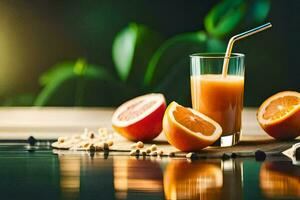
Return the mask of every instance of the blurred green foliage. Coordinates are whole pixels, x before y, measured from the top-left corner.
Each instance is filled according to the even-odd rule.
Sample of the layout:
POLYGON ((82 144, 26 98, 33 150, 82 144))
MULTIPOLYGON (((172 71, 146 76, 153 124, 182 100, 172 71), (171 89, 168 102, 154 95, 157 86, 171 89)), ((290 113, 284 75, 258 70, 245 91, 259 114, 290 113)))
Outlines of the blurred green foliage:
POLYGON ((128 99, 141 94, 152 92, 160 92, 164 94, 169 102, 173 100, 185 105, 190 105, 189 72, 189 55, 196 52, 224 52, 226 48, 226 43, 229 37, 238 31, 263 23, 270 9, 270 0, 223 0, 212 8, 208 13, 204 20, 205 30, 197 30, 194 32, 180 34, 168 39, 164 39, 158 33, 146 26, 141 24, 131 23, 117 34, 112 45, 112 58, 114 65, 114 70, 108 71, 104 66, 91 64, 81 58, 76 61, 58 63, 40 77, 41 92, 35 96, 33 95, 23 95, 7 100, 4 105, 24 105, 47 106, 115 106, 128 99))

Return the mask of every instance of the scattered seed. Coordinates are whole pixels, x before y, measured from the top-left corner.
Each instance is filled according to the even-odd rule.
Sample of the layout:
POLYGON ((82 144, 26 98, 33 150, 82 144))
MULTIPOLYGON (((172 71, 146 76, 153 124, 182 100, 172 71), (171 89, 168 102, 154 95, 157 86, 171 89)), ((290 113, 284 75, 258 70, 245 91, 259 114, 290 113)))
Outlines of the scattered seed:
POLYGON ((158 155, 157 151, 154 151, 150 153, 150 156, 157 156, 158 155))
POLYGON ((157 147, 154 143, 153 146, 152 144, 150 148, 151 150, 152 151, 156 151, 157 149, 157 147))
POLYGON ((224 153, 222 156, 223 161, 224 160, 227 160, 231 158, 231 155, 227 153, 224 153))
POLYGON ((96 143, 95 145, 96 151, 103 151, 103 143, 96 143))
POLYGON ((143 150, 140 152, 143 157, 147 156, 147 152, 144 150, 143 150))
POLYGON ((58 139, 58 143, 64 143, 65 141, 65 137, 59 137, 58 139))
POLYGON ((130 156, 138 156, 140 152, 140 150, 136 149, 134 151, 133 149, 130 153, 130 156))
POLYGON ((231 158, 236 158, 238 156, 237 153, 233 152, 231 155, 231 158))
MULTIPOLYGON (((109 150, 109 147, 113 145, 112 135, 108 135, 108 130, 105 128, 100 128, 98 131, 100 135, 93 131, 89 131, 89 129, 85 128, 83 132, 80 134, 75 134, 69 137, 64 136, 60 137, 58 137, 57 142, 53 143, 54 144, 59 148, 62 149, 67 149, 78 150, 82 149, 89 150, 93 151, 93 150, 97 151, 104 150, 109 150), (103 141, 108 141, 104 144, 103 141)), ((30 138, 30 143, 32 143, 33 145, 32 139, 30 138)))
POLYGON ((108 143, 104 142, 103 145, 103 149, 107 151, 108 149, 109 151, 109 147, 108 143))
POLYGON ((170 157, 174 157, 175 155, 175 153, 173 152, 169 152, 168 155, 170 157))
POLYGON ((136 147, 140 149, 144 147, 144 143, 140 141, 139 140, 136 144, 136 147))
POLYGON ((131 156, 136 156, 136 154, 135 150, 131 150, 129 154, 131 156))
POLYGON ((92 143, 89 148, 90 151, 95 151, 96 149, 96 148, 92 143))
POLYGON ((107 143, 110 147, 111 146, 113 145, 113 141, 112 140, 108 140, 107 143))
POLYGON ((150 154, 151 153, 151 149, 149 148, 147 148, 146 151, 147 154, 150 154))
POLYGON ((163 150, 158 150, 157 152, 159 156, 162 156, 163 154, 163 150))
POLYGON ((258 161, 264 161, 266 158, 266 153, 264 151, 258 150, 255 152, 255 159, 258 161))
POLYGON ((186 154, 186 158, 188 158, 192 159, 196 157, 197 155, 193 152, 189 152, 191 153, 186 154))
POLYGON ((32 136, 30 136, 27 140, 30 146, 34 146, 36 142, 36 139, 32 136))
POLYGON ((89 142, 84 141, 80 143, 79 146, 81 148, 86 148, 90 145, 89 142))
POLYGON ((94 132, 89 132, 88 134, 88 138, 92 139, 96 137, 95 136, 94 132))
POLYGON ((91 145, 88 143, 89 142, 83 144, 84 149, 85 148, 87 148, 91 145))

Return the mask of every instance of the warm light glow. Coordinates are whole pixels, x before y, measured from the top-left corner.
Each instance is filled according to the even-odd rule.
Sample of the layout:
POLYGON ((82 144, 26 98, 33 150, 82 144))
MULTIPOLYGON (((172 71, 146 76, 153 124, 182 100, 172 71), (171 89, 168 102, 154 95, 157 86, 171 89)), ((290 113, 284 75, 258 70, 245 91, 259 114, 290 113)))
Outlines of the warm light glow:
POLYGON ((221 166, 216 163, 199 162, 197 163, 189 163, 184 160, 173 160, 167 167, 164 178, 164 185, 165 197, 168 199, 197 199, 220 199, 223 182, 223 174, 221 168, 221 166))
POLYGON ((80 158, 78 157, 67 157, 61 156, 59 157, 60 167, 60 184, 62 196, 67 197, 75 197, 79 196, 80 188, 80 158))
POLYGON ((130 191, 149 192, 162 192, 163 188, 162 178, 162 173, 159 166, 155 161, 147 160, 138 160, 135 158, 115 158, 114 161, 114 182, 115 194, 117 199, 125 199, 130 191))
POLYGON ((298 171, 299 170, 297 166, 293 166, 289 163, 279 162, 271 162, 267 163, 264 163, 261 168, 260 173, 260 187, 264 195, 268 197, 275 197, 277 198, 282 197, 287 198, 287 197, 291 198, 300 197, 300 173, 296 171, 298 171))

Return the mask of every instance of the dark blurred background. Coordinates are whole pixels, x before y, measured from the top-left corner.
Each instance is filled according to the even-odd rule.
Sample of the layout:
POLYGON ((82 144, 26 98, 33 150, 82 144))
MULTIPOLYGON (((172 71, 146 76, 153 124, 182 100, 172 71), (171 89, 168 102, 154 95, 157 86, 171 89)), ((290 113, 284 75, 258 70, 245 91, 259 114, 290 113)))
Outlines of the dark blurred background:
POLYGON ((161 92, 165 94, 168 101, 175 100, 190 106, 188 77, 189 71, 189 61, 188 54, 192 52, 224 51, 227 41, 232 35, 269 21, 273 23, 273 28, 238 42, 234 45, 234 52, 246 53, 245 106, 257 106, 266 98, 272 94, 284 90, 300 90, 300 61, 298 53, 300 42, 300 2, 296 0, 278 0, 274 1, 258 0, 241 1, 195 0, 184 1, 180 0, 165 1, 155 0, 150 1, 146 0, 119 1, 115 0, 87 1, 39 1, 1 0, 0 5, 0 89, 1 105, 6 106, 115 106, 134 96, 150 92, 161 92))

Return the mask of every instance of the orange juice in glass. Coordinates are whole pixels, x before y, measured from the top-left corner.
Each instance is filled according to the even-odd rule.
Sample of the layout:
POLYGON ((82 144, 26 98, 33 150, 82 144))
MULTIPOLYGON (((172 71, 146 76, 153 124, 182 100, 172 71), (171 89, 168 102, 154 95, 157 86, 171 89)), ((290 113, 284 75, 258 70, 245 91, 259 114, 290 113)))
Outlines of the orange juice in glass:
POLYGON ((237 143, 239 140, 241 132, 241 124, 243 104, 244 84, 244 55, 242 54, 232 53, 229 59, 228 70, 226 77, 222 75, 222 70, 225 54, 219 53, 215 54, 209 53, 200 53, 198 54, 194 54, 190 56, 191 62, 191 75, 190 80, 191 84, 192 104, 193 109, 195 109, 217 121, 221 126, 223 130, 221 138, 213 145, 222 146, 231 146, 237 143))

